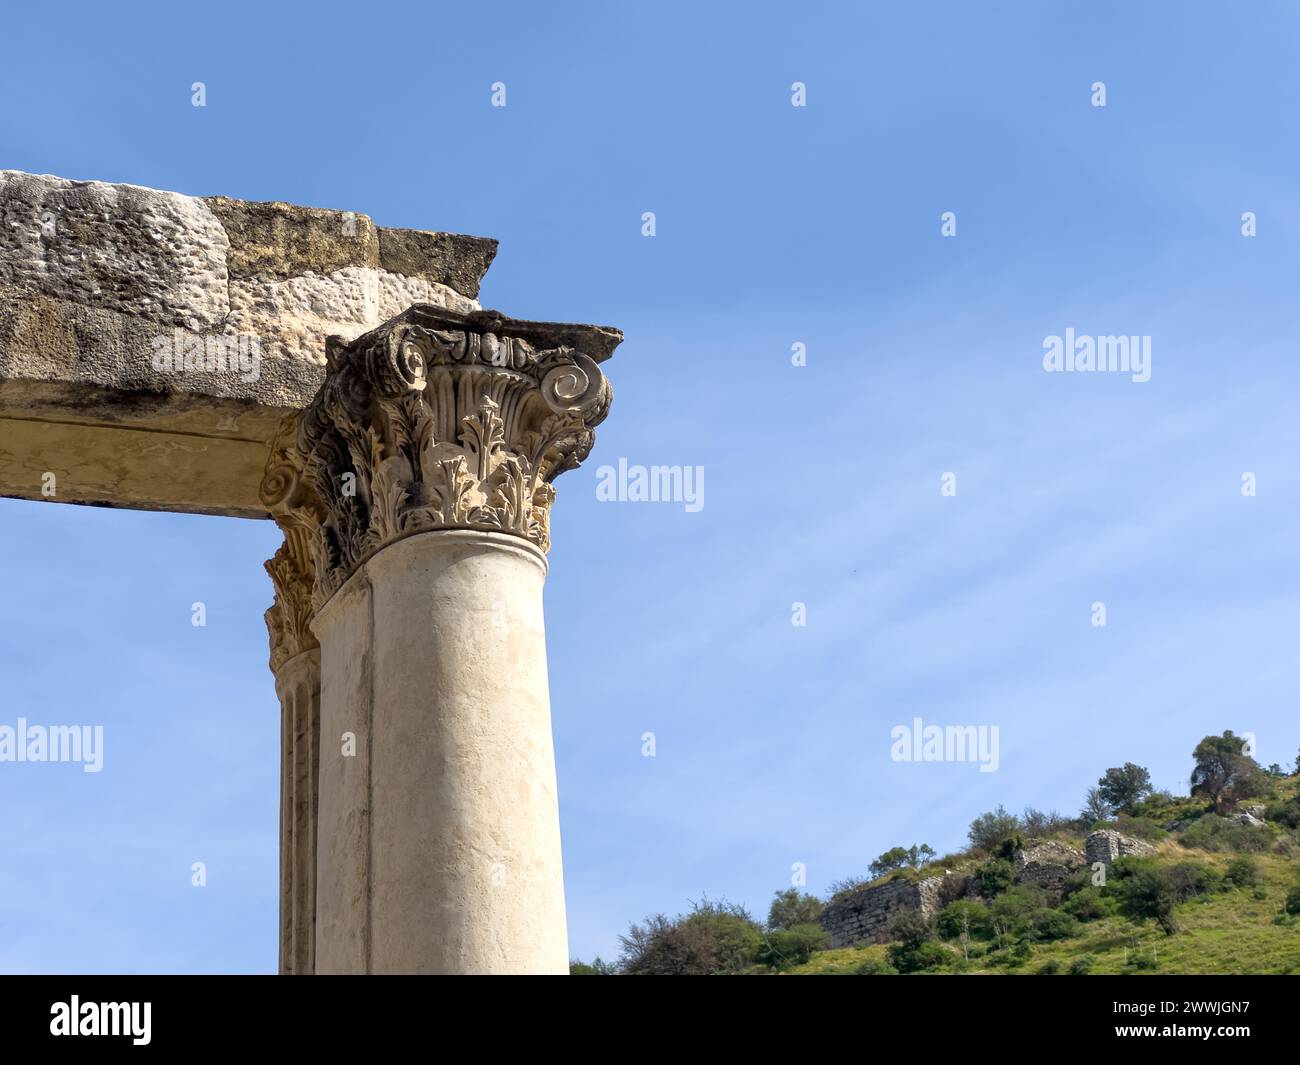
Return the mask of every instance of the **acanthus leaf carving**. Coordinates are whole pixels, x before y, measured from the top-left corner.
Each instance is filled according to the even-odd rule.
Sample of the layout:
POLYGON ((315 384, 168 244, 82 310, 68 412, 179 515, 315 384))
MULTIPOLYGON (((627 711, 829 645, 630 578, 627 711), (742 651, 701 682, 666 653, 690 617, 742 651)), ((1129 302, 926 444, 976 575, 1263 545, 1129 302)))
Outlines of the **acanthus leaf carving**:
POLYGON ((419 305, 349 344, 332 337, 327 346, 326 380, 310 405, 293 422, 291 441, 277 441, 263 484, 263 500, 284 529, 298 530, 309 542, 316 609, 371 555, 404 536, 437 529, 477 529, 519 536, 547 551, 554 478, 584 461, 594 442, 594 428, 606 416, 613 394, 595 359, 575 346, 574 337, 605 358, 621 336, 612 330, 515 322, 489 311, 466 315, 419 305))
POLYGON ((260 490, 261 498, 272 510, 285 539, 265 568, 275 587, 275 601, 265 614, 270 642, 270 667, 276 673, 287 662, 299 654, 319 646, 310 625, 314 612, 315 575, 317 570, 317 531, 320 525, 319 505, 315 495, 303 484, 301 464, 290 442, 296 438, 297 420, 291 416, 282 423, 260 490))

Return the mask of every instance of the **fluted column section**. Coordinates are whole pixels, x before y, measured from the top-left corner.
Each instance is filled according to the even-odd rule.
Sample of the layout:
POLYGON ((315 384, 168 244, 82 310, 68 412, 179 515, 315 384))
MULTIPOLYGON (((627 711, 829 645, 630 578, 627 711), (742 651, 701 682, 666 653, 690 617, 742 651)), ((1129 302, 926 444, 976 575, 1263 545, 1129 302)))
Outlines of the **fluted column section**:
POLYGON ((308 649, 286 662, 276 674, 275 687, 281 704, 282 740, 280 833, 281 837, 281 928, 280 971, 285 974, 312 974, 315 969, 315 935, 317 835, 320 723, 320 650, 308 649))

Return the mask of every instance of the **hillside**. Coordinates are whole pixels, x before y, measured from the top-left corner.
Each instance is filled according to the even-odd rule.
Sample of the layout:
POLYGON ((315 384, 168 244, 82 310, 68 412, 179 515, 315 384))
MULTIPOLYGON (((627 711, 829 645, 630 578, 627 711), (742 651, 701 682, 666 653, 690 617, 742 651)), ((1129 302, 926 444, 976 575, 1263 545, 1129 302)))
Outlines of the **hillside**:
POLYGON ((1001 808, 976 816, 969 828, 970 847, 941 857, 926 845, 895 846, 870 863, 871 877, 840 882, 824 900, 791 888, 776 893, 764 922, 731 902, 704 900, 673 919, 659 914, 629 928, 618 964, 574 962, 574 974, 988 975, 1235 974, 1300 974, 1300 774, 1256 764, 1241 739, 1228 731, 1196 745, 1189 797, 1152 790, 1148 771, 1131 763, 1105 771, 1077 818, 1029 809, 1017 816, 1001 808))
MULTIPOLYGON (((1175 975, 1204 974, 1300 974, 1300 921, 1282 914, 1288 893, 1296 887, 1296 861, 1268 854, 1258 859, 1261 876, 1259 888, 1239 889, 1204 895, 1174 905, 1179 931, 1170 937, 1153 924, 1139 925, 1122 916, 1107 916, 1081 925, 1079 935, 1058 941, 1035 943, 1027 957, 1018 957, 1013 950, 989 951, 986 942, 975 945, 969 963, 963 963, 959 946, 951 945, 952 959, 929 972, 997 975, 1039 974, 1045 969, 1067 974, 1074 964, 1087 961, 1089 975, 1109 975, 1154 972, 1175 975)), ((853 975, 886 967, 888 944, 872 945, 814 952, 809 961, 782 970, 789 975, 853 975)), ((1160 847, 1157 862, 1168 869, 1182 861, 1197 861, 1223 872, 1232 856, 1183 848, 1177 843, 1164 843, 1160 847)))

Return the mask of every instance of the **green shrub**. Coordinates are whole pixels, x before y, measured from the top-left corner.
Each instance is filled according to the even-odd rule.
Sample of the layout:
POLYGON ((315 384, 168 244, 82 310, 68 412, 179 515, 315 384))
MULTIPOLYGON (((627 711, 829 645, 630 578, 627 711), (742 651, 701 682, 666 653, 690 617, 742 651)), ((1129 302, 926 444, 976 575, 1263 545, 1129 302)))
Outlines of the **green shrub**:
POLYGON ((1120 911, 1126 916, 1137 921, 1154 920, 1167 935, 1172 935, 1179 930, 1172 910, 1178 899, 1172 884, 1161 869, 1150 859, 1123 857, 1112 863, 1113 875, 1109 888, 1113 890, 1118 899, 1120 911))
POLYGON ((1289 890, 1284 903, 1284 912, 1289 915, 1295 916, 1300 914, 1300 884, 1289 890))
POLYGON ((917 910, 903 912, 893 919, 888 928, 889 935, 897 941, 888 948, 887 955, 890 964, 900 973, 904 974, 921 971, 935 967, 950 959, 952 955, 934 940, 935 930, 932 921, 917 910))
POLYGON ((1161 824, 1154 820, 1147 817, 1120 814, 1118 821, 1118 830, 1125 835, 1148 841, 1157 841, 1167 838, 1169 834, 1161 824))
POLYGON ((899 971, 885 961, 872 959, 864 962, 856 969, 856 975, 897 975, 899 971))
POLYGON ((918 910, 907 910, 895 916, 888 926, 887 931, 890 938, 900 942, 905 946, 912 947, 933 939, 935 935, 934 926, 930 919, 918 910))
POLYGON ((791 929, 799 925, 816 924, 824 908, 823 903, 813 895, 799 892, 796 888, 792 887, 784 891, 776 892, 769 909, 767 925, 770 930, 791 929))
POLYGON ((994 858, 979 865, 973 875, 972 888, 979 896, 992 899, 1009 889, 1014 881, 1015 868, 1010 861, 1000 858, 994 858))
POLYGON ((1067 875, 1062 884, 1062 898, 1066 899, 1087 888, 1093 886, 1092 879, 1094 874, 1089 866, 1085 865, 1067 875))
POLYGON ((1224 880, 1227 886, 1238 888, 1253 887, 1261 882, 1261 874, 1257 860, 1247 855, 1238 855, 1230 860, 1224 874, 1224 880))
POLYGON ((632 975, 710 975, 742 972, 754 963, 764 940, 760 930, 745 908, 722 901, 705 901, 694 905, 690 913, 670 919, 661 914, 650 917, 642 925, 632 924, 627 934, 620 937, 622 945, 622 972, 632 975))
POLYGON ((1050 959, 1037 969, 1037 975, 1056 975, 1060 973, 1061 966, 1058 960, 1050 959))
POLYGON ((1011 835, 998 844, 995 853, 995 857, 1011 862, 1014 858, 1015 854, 1024 849, 1025 841, 1022 835, 1018 832, 1011 835))
POLYGON ((993 853, 1008 838, 1020 831, 1022 826, 1019 818, 1000 805, 995 811, 985 813, 976 818, 969 827, 968 834, 972 846, 987 853, 993 853))
POLYGON ((765 933, 757 955, 757 961, 772 968, 781 969, 807 962, 814 951, 828 949, 831 935, 818 924, 802 923, 787 929, 777 929, 765 933))
POLYGON ((1034 911, 1029 920, 1029 929, 1037 940, 1049 941, 1070 938, 1078 933, 1078 922, 1074 916, 1060 910, 1044 908, 1034 911))
POLYGON ((1135 951, 1130 954, 1127 962, 1127 966, 1130 970, 1139 971, 1151 971, 1158 968, 1158 964, 1154 954, 1146 954, 1135 951))
POLYGON ((1174 819, 1171 815, 1182 812, 1190 804, 1187 798, 1174 796, 1169 790, 1160 789, 1152 792, 1138 803, 1131 812, 1134 816, 1148 818, 1161 823, 1174 819))
POLYGON ((1077 958, 1072 961, 1067 971, 1068 975, 1075 976, 1086 975, 1090 973, 1094 964, 1094 960, 1090 955, 1085 955, 1077 958))
POLYGON ((1300 796, 1297 796, 1286 802, 1276 802, 1268 805, 1265 810, 1264 819, 1268 821, 1279 823, 1292 830, 1300 828, 1300 796))
POLYGON ((1177 901, 1185 901, 1191 898, 1210 895, 1221 890, 1223 886, 1223 877, 1215 870, 1198 862, 1184 861, 1161 871, 1177 901))
POLYGON ((988 908, 980 903, 967 900, 958 900, 947 905, 937 914, 935 920, 937 932, 943 939, 950 940, 959 939, 964 930, 970 938, 986 938, 990 931, 988 908))
POLYGON ((993 922, 1002 925, 1003 933, 1022 931, 1029 926, 1032 917, 1045 906, 1046 896, 1041 889, 1031 885, 1020 885, 1009 889, 989 904, 989 911, 993 922))
POLYGON ((1268 850, 1273 841, 1273 835, 1266 826, 1238 825, 1218 816, 1204 816, 1191 825, 1181 834, 1181 843, 1185 846, 1215 852, 1233 851, 1247 853, 1259 853, 1268 850))
POLYGON ((1090 921, 1102 919, 1115 911, 1115 900, 1098 887, 1089 885, 1066 897, 1061 905, 1061 909, 1080 921, 1090 921))
POLYGON ((892 872, 906 868, 917 869, 929 863, 935 856, 935 852, 928 844, 914 845, 909 848, 897 846, 882 854, 868 866, 871 875, 878 878, 892 872))
POLYGON ((890 964, 901 974, 919 972, 935 968, 953 959, 950 952, 934 940, 928 940, 913 946, 900 943, 892 944, 888 949, 887 954, 890 964))

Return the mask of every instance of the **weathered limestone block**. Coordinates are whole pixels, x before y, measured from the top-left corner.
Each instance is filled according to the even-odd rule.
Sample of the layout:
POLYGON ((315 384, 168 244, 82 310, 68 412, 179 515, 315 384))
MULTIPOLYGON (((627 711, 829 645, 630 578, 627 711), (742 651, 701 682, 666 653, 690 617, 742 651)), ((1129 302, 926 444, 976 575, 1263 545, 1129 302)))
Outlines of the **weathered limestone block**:
POLYGON ((366 215, 271 203, 195 197, 133 186, 0 171, 0 495, 255 517, 266 516, 256 497, 264 458, 285 414, 304 408, 323 381, 326 337, 353 339, 417 302, 469 313, 497 245, 492 239, 378 228, 366 215), (156 460, 159 446, 181 457, 173 471, 156 460), (43 493, 45 473, 56 474, 57 491, 43 493))
POLYGON ((218 329, 228 309, 227 276, 228 237, 219 220, 201 199, 127 185, 70 181, 55 177, 0 170, 0 284, 8 298, 35 296, 196 330, 218 329))
POLYGON ((1086 859, 1089 865, 1101 862, 1108 866, 1118 857, 1129 856, 1153 856, 1156 852, 1156 848, 1145 842, 1122 834, 1114 830, 1099 830, 1091 833, 1086 837, 1085 844, 1086 859))

